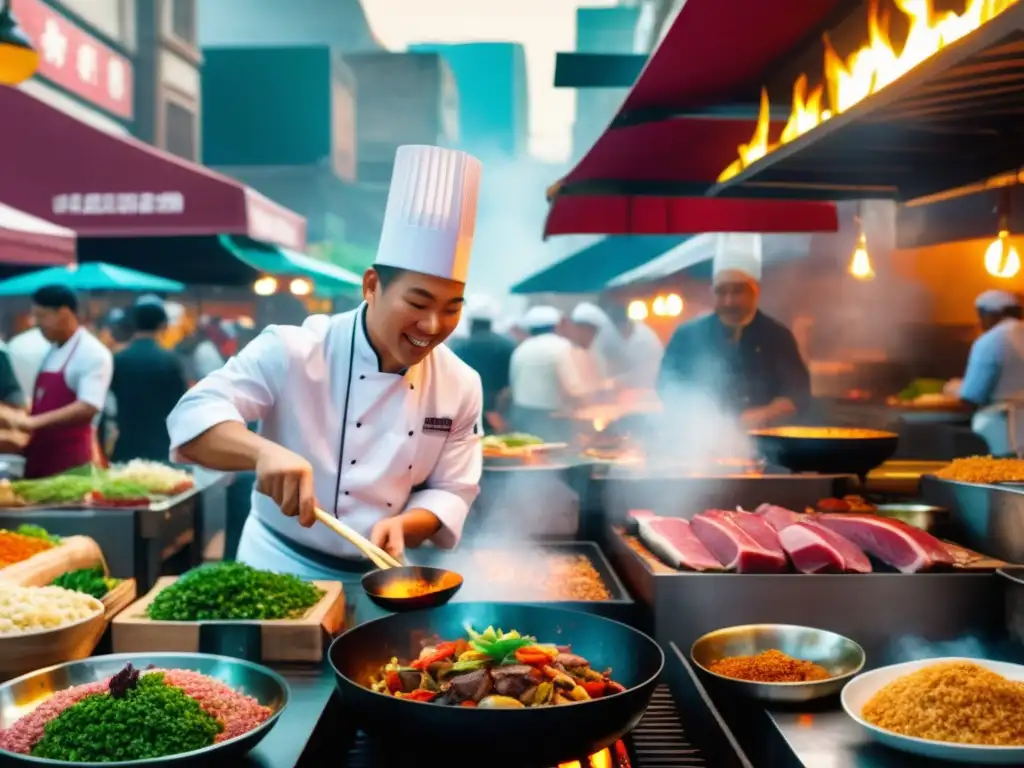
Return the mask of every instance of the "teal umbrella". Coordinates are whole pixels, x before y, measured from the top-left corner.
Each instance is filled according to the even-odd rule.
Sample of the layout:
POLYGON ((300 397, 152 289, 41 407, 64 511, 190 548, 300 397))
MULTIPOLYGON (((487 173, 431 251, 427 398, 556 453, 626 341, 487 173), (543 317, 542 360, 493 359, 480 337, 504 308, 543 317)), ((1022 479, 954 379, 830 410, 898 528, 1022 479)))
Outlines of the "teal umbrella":
POLYGON ((11 278, 0 282, 0 296, 23 296, 30 295, 43 286, 59 284, 80 292, 101 291, 179 293, 185 290, 185 285, 179 282, 122 267, 101 262, 87 262, 60 267, 49 268, 11 278))

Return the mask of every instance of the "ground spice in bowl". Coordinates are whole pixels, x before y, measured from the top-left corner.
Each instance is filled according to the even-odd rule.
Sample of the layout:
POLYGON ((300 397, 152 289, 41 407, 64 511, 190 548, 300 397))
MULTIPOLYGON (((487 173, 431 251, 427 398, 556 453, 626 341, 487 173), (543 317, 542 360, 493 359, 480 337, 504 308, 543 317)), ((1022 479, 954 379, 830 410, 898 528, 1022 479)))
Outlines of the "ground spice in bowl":
POLYGON ((711 664, 709 670, 713 673, 729 678, 753 682, 770 683, 787 683, 810 682, 828 679, 832 676, 822 665, 807 661, 796 659, 772 648, 753 656, 726 657, 711 664))

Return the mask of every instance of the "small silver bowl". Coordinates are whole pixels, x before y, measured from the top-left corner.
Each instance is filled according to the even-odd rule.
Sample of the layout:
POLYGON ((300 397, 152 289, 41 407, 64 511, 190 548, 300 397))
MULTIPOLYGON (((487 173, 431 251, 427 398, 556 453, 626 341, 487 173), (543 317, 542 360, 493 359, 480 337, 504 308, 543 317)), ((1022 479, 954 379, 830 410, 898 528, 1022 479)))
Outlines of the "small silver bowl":
POLYGON ((724 628, 707 634, 698 639, 691 648, 691 659, 704 673, 716 679, 721 686, 746 697, 764 701, 797 703, 810 701, 838 693, 847 681, 859 673, 865 664, 866 655, 862 647, 855 642, 836 633, 809 627, 775 624, 757 624, 724 628), (828 679, 810 682, 770 683, 739 680, 714 673, 710 669, 712 664, 726 657, 753 656, 773 648, 794 658, 819 664, 832 675, 828 679))

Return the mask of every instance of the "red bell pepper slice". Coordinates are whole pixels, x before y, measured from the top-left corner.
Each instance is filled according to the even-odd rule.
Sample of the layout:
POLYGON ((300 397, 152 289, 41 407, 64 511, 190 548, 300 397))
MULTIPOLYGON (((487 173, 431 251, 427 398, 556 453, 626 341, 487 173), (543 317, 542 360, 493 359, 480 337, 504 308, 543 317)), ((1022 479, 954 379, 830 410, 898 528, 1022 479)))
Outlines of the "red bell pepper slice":
POLYGON ((428 702, 435 698, 438 694, 435 692, 423 689, 418 689, 406 694, 404 692, 401 696, 402 698, 420 702, 428 702))
POLYGON ((468 708, 474 708, 478 706, 476 702, 472 700, 468 700, 461 702, 460 706, 468 708))
POLYGON ((588 681, 582 683, 582 686, 587 693, 591 698, 600 698, 605 694, 606 688, 606 684, 601 681, 588 681))
POLYGON ((540 666, 550 664, 552 660, 551 656, 541 651, 528 647, 524 647, 515 651, 515 656, 516 660, 523 664, 534 666, 540 666))
POLYGON ((432 664, 446 659, 454 655, 457 647, 455 642, 445 642, 437 645, 432 653, 425 657, 419 658, 411 663, 411 667, 418 669, 425 669, 432 664))
POLYGON ((386 684, 389 692, 394 693, 401 691, 402 686, 400 678, 396 672, 388 672, 386 676, 386 684))

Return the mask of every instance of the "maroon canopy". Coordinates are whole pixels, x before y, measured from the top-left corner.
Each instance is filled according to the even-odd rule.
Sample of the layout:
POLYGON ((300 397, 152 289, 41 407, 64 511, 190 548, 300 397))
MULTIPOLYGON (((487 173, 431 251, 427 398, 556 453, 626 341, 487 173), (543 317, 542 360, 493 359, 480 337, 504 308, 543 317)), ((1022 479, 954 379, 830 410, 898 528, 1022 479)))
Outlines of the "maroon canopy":
MULTIPOLYGON (((597 191, 603 186, 670 183, 710 184, 737 155, 737 146, 750 140, 755 120, 705 116, 676 116, 713 105, 755 99, 766 71, 801 42, 814 40, 823 22, 843 0, 793 0, 784 6, 762 0, 687 0, 619 110, 616 120, 560 184, 545 226, 545 235, 581 233, 628 234, 686 234, 710 231, 811 232, 837 229, 835 208, 829 203, 740 201, 694 197, 654 197, 638 194, 597 191), (753 221, 765 221, 769 226, 750 230, 753 221)), ((775 133, 783 126, 773 122, 775 133)))
POLYGON ((76 250, 76 233, 4 205, 0 203, 0 263, 33 267, 62 266, 75 262, 76 250))
POLYGON ((306 219, 275 203, 241 183, 127 137, 118 136, 96 129, 14 88, 0 87, 0 155, 3 171, 0 175, 0 201, 75 231, 82 237, 128 237, 238 234, 303 252, 306 244, 306 219))

